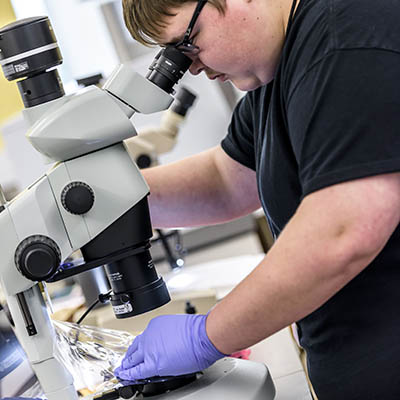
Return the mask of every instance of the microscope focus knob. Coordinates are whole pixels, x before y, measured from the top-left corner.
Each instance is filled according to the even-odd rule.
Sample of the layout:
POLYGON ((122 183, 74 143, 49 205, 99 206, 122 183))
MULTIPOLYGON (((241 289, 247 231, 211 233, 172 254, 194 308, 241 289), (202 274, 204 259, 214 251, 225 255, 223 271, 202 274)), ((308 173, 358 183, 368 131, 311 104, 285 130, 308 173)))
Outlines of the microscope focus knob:
POLYGON ((140 154, 136 159, 136 163, 139 168, 140 169, 144 169, 150 167, 152 163, 152 160, 150 156, 146 154, 140 154))
POLYGON ((86 213, 93 207, 95 199, 94 191, 90 186, 83 182, 77 181, 67 184, 63 189, 61 195, 61 201, 64 208, 70 213, 76 215, 81 215, 86 213))
POLYGON ((15 264, 22 275, 33 281, 43 281, 54 275, 57 271, 61 262, 61 252, 56 242, 47 236, 41 235, 33 235, 23 240, 18 246, 15 253, 15 264))

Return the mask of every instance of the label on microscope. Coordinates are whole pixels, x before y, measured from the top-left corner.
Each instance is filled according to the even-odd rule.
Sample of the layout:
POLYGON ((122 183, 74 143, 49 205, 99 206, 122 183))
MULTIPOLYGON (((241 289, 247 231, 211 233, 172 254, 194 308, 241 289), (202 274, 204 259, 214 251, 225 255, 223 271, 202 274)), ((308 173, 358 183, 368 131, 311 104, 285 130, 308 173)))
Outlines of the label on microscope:
POLYGON ((109 274, 108 277, 112 282, 119 281, 123 279, 123 275, 119 272, 116 272, 109 274))
POLYGON ((114 313, 117 315, 122 314, 129 313, 133 311, 133 307, 132 307, 131 303, 126 303, 121 305, 115 306, 113 306, 114 313))
POLYGON ((19 64, 14 64, 15 71, 18 72, 22 72, 28 69, 29 69, 29 67, 28 62, 25 61, 19 64))

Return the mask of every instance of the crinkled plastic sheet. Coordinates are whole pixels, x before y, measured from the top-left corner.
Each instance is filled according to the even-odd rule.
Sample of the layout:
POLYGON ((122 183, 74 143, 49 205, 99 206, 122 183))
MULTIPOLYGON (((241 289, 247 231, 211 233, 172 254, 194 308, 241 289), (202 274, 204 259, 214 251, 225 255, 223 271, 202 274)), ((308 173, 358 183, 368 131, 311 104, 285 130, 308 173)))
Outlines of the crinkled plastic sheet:
POLYGON ((113 388, 117 382, 112 371, 119 365, 129 346, 132 342, 135 336, 127 332, 75 324, 66 322, 54 321, 53 320, 57 339, 56 357, 68 368, 74 378, 74 384, 78 390, 87 389, 94 393, 98 393, 113 388))
MULTIPOLYGON (((57 340, 55 351, 55 355, 59 361, 63 363, 73 376, 75 388, 81 392, 86 389, 91 393, 85 397, 89 399, 98 394, 114 388, 118 382, 114 376, 113 371, 120 363, 128 348, 135 336, 127 332, 100 328, 59 321, 53 321, 57 340)), ((23 394, 24 397, 32 397, 45 399, 44 393, 38 381, 23 394)))

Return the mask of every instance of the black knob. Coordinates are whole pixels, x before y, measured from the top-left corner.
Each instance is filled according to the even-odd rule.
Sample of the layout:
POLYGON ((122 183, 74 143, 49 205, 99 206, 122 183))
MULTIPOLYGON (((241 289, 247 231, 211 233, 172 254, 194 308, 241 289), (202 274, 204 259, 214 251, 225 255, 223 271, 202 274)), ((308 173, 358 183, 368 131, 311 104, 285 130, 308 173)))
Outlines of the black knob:
POLYGON ((150 167, 152 163, 152 160, 150 156, 146 154, 140 154, 136 159, 136 163, 139 168, 140 169, 144 169, 150 167))
POLYGON ((87 213, 93 206, 95 199, 94 192, 90 186, 83 182, 76 181, 70 183, 66 185, 62 191, 61 196, 61 201, 63 206, 69 213, 77 215, 81 215, 87 213))
POLYGON ((56 242, 47 236, 41 235, 33 235, 23 240, 18 246, 15 253, 15 264, 22 275, 33 281, 43 281, 53 276, 58 270, 61 260, 61 252, 56 242))
POLYGON ((124 386, 118 389, 119 398, 120 397, 123 399, 130 399, 134 397, 134 395, 138 393, 136 384, 135 386, 131 385, 133 386, 124 386))

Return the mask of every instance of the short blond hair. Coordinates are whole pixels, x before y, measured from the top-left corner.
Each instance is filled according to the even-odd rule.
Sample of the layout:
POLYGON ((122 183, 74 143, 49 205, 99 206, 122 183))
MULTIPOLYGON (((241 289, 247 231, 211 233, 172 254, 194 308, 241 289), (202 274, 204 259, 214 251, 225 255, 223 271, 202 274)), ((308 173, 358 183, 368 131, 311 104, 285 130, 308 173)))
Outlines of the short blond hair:
MULTIPOLYGON (((122 0, 124 20, 127 28, 134 39, 145 45, 159 45, 162 32, 167 26, 165 19, 177 15, 170 11, 181 6, 185 3, 198 1, 194 0, 122 0)), ((226 7, 226 0, 208 0, 208 3, 215 7, 223 15, 226 7)))

